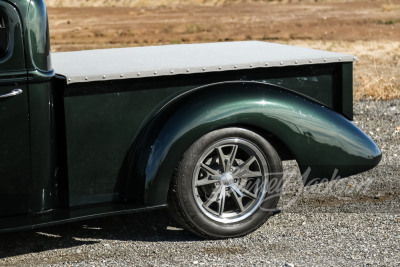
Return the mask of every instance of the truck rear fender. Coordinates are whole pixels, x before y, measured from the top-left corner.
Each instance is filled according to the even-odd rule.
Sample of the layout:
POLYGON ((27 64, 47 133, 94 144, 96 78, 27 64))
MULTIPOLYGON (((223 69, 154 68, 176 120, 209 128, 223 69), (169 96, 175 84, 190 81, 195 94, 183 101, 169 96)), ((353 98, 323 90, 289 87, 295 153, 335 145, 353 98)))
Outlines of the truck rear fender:
POLYGON ((165 105, 149 122, 142 132, 141 137, 132 150, 130 177, 129 182, 137 181, 133 184, 129 184, 128 188, 135 187, 137 194, 144 184, 144 204, 149 205, 166 204, 170 180, 183 154, 193 142, 208 132, 227 127, 242 127, 254 130, 268 140, 272 140, 272 144, 285 144, 291 154, 297 161, 306 185, 320 182, 324 179, 341 178, 371 169, 379 163, 381 156, 381 152, 374 142, 351 122, 341 115, 327 108, 277 86, 253 82, 227 82, 203 87, 179 97, 165 105), (136 184, 139 180, 141 185, 136 184))

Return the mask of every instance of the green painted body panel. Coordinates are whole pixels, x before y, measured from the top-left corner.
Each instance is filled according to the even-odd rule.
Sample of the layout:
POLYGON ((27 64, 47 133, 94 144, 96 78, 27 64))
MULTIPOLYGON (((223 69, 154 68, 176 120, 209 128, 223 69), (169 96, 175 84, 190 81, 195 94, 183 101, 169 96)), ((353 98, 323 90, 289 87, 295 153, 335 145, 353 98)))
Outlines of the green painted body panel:
POLYGON ((26 45, 25 45, 27 57, 29 60, 27 62, 27 69, 30 71, 34 70, 42 72, 49 72, 53 71, 51 62, 49 34, 48 19, 46 7, 44 1, 36 0, 31 0, 28 11, 25 15, 26 15, 26 45))
POLYGON ((24 51, 24 42, 22 38, 23 34, 23 25, 17 11, 15 7, 10 4, 6 2, 0 1, 0 9, 3 14, 5 14, 7 20, 6 24, 8 28, 9 42, 7 51, 6 55, 2 58, 0 58, 0 76, 6 75, 10 77, 14 76, 19 77, 26 74, 25 62, 24 51))
POLYGON ((0 215, 19 214, 49 210, 57 206, 58 196, 56 176, 56 160, 55 127, 52 85, 50 81, 54 75, 50 59, 50 46, 47 19, 47 12, 43 1, 0 1, 1 13, 6 14, 9 39, 7 54, 0 61, 0 94, 5 94, 16 88, 23 89, 23 94, 10 98, 0 100, 1 113, 0 118, 1 125, 8 125, 2 127, 0 150, 3 154, 0 158, 1 170, 1 183, 7 185, 2 187, 0 194, 0 215))
MULTIPOLYGON (((297 67, 279 68, 243 70, 221 73, 212 73, 159 78, 148 78, 119 81, 97 82, 66 85, 64 96, 68 168, 70 205, 75 206, 113 201, 121 201, 134 195, 135 201, 143 202, 143 175, 131 175, 129 170, 131 147, 138 142, 137 136, 143 131, 153 116, 172 99, 191 90, 211 83, 235 80, 259 81, 265 83, 272 83, 286 87, 295 92, 322 103, 332 109, 337 106, 334 100, 335 91, 342 90, 338 81, 341 77, 341 64, 326 64, 297 67), (134 187, 137 192, 131 193, 124 192, 127 182, 136 184, 128 187, 134 187)), ((248 94, 244 89, 242 95, 248 94)))
POLYGON ((57 174, 58 174, 57 154, 56 154, 58 143, 56 143, 55 114, 54 104, 55 104, 53 88, 50 82, 42 83, 30 83, 29 86, 30 133, 31 151, 31 180, 30 201, 29 203, 31 212, 40 212, 52 209, 58 206, 58 192, 57 187, 59 183, 57 174))
POLYGON ((25 57, 18 57, 12 62, 8 62, 7 67, 9 72, 11 69, 28 70, 28 77, 30 81, 35 81, 42 80, 48 81, 55 74, 51 63, 50 42, 47 11, 44 0, 28 0, 24 1, 12 0, 8 1, 0 0, 1 3, 6 3, 11 7, 17 11, 21 19, 19 21, 21 29, 10 31, 10 42, 14 42, 14 36, 21 39, 24 35, 23 43, 20 42, 17 53, 21 55, 25 53, 25 57))
POLYGON ((28 203, 30 184, 30 154, 29 131, 28 99, 27 78, 24 60, 24 54, 22 34, 22 25, 17 11, 11 4, 4 2, 0 2, 0 9, 3 14, 6 14, 9 39, 10 40, 6 55, 0 59, 0 96, 9 93, 15 89, 22 89, 23 93, 19 95, 9 98, 0 98, 0 206, 0 217, 13 215, 24 214, 28 212, 28 203))
POLYGON ((0 94, 4 94, 8 93, 14 89, 22 89, 23 93, 15 97, 8 99, 0 99, 0 185, 0 216, 9 215, 28 213, 28 203, 30 183, 30 155, 29 138, 28 103, 27 88, 26 83, 17 83, 11 84, 3 83, 0 77, 0 94))
POLYGON ((353 89, 352 91, 353 85, 353 64, 351 63, 343 63, 341 66, 342 70, 341 77, 342 87, 341 85, 342 90, 340 91, 341 95, 336 98, 341 99, 341 103, 340 110, 341 108, 343 114, 352 119, 353 117, 353 89))
MULTIPOLYGON (((21 18, 22 18, 23 33, 26 38, 24 38, 24 44, 26 56, 26 66, 29 71, 35 71, 48 72, 53 71, 52 69, 50 51, 50 44, 47 12, 44 0, 27 0, 25 1, 11 0, 4 2, 8 2, 16 8, 17 8, 21 18)), ((21 63, 25 63, 22 60, 21 63)))
MULTIPOLYGON (((123 179, 124 169, 123 164, 136 133, 141 127, 142 123, 154 107, 179 88, 165 88, 159 89, 155 88, 151 90, 124 91, 106 94, 75 96, 66 97, 64 101, 65 105, 65 117, 66 121, 68 166, 70 202, 71 206, 94 203, 113 201, 120 199, 120 192, 123 185, 120 180, 123 179)), ((122 90, 131 86, 128 84, 122 85, 120 82, 118 89, 122 90)))

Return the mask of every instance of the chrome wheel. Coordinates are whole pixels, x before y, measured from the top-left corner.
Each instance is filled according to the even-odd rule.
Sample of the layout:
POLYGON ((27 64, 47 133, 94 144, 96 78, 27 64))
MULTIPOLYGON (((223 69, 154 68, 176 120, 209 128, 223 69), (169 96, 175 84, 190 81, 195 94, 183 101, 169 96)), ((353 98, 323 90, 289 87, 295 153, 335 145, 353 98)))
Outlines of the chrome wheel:
POLYGON ((205 215, 215 221, 225 223, 232 223, 241 221, 247 218, 256 212, 262 203, 266 193, 267 182, 268 166, 264 155, 260 149, 249 141, 238 138, 227 138, 219 141, 208 147, 200 157, 194 169, 192 185, 193 194, 197 205, 205 215))
POLYGON ((282 165, 279 155, 269 142, 256 133, 242 128, 231 127, 217 130, 208 133, 199 138, 186 150, 177 166, 176 171, 171 181, 168 198, 168 206, 172 216, 182 227, 200 236, 214 239, 236 237, 242 236, 253 231, 261 226, 272 214, 271 210, 275 208, 278 202, 282 175, 282 165))

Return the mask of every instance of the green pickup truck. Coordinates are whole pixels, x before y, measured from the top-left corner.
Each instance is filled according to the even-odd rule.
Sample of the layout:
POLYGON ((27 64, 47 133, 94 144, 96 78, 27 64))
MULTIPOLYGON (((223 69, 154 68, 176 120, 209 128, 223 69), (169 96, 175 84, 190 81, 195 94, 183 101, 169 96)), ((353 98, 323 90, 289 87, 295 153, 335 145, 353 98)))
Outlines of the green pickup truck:
POLYGON ((276 209, 281 190, 283 160, 297 160, 305 186, 345 177, 371 169, 380 162, 381 152, 374 142, 353 124, 352 73, 354 56, 262 42, 236 42, 176 45, 51 53, 46 8, 43 0, 0 0, 0 232, 28 229, 85 219, 168 207, 173 217, 186 229, 204 238, 225 238, 241 236, 257 229, 276 209))

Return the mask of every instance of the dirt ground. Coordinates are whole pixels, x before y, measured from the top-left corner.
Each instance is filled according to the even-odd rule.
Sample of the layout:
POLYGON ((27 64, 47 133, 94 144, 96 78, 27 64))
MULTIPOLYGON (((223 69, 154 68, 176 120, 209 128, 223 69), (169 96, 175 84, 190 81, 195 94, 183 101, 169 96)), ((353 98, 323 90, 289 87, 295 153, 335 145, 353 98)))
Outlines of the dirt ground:
POLYGON ((119 47, 190 43, 253 40, 261 40, 354 54, 360 58, 355 67, 355 98, 370 97, 377 99, 387 99, 400 97, 400 0, 384 1, 367 0, 353 2, 341 1, 305 2, 301 1, 281 3, 273 2, 259 2, 227 4, 214 6, 187 5, 148 7, 49 7, 49 17, 52 51, 65 51, 119 47))

